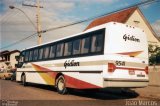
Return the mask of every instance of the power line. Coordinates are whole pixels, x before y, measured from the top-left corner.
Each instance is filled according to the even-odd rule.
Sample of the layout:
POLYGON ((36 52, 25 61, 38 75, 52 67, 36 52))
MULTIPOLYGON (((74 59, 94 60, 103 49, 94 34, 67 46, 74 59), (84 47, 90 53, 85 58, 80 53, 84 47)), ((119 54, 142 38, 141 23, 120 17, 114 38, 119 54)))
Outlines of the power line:
POLYGON ((15 13, 11 12, 12 13, 9 13, 3 16, 0 21, 2 22, 0 23, 7 23, 9 20, 10 19, 18 14, 19 13, 15 13))
MULTIPOLYGON (((43 30, 39 33, 46 33, 46 32, 59 29, 71 26, 82 23, 95 19, 101 17, 115 13, 120 11, 125 10, 129 8, 130 8, 143 5, 147 5, 154 2, 159 2, 159 0, 147 0, 139 3, 137 3, 133 5, 128 6, 124 8, 113 11, 108 13, 96 16, 92 17, 82 20, 68 24, 62 26, 51 28, 44 30, 43 30)), ((25 40, 26 40, 31 37, 36 35, 38 33, 35 33, 31 35, 22 39, 15 42, 4 47, 0 48, 1 49, 7 48, 17 44, 25 40)))
POLYGON ((84 20, 82 20, 68 24, 61 26, 47 29, 42 31, 42 33, 44 33, 50 31, 59 29, 70 26, 82 23, 95 19, 101 17, 115 13, 123 10, 127 10, 126 9, 138 6, 146 4, 148 5, 148 3, 151 3, 159 1, 160 0, 149 0, 142 2, 132 5, 128 6, 124 8, 113 11, 108 13, 96 16, 88 18, 84 20))
POLYGON ((35 34, 32 34, 29 36, 17 41, 13 43, 8 45, 1 48, 0 49, 2 49, 10 47, 17 44, 30 38, 37 34, 38 33, 33 33, 35 34))

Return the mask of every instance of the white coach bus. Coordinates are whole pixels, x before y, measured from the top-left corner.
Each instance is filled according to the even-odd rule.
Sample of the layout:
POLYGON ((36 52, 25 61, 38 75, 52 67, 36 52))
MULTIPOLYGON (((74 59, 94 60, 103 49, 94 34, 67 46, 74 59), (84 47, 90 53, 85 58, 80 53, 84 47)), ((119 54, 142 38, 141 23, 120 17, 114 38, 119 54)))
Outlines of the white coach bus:
POLYGON ((128 88, 137 87, 144 87, 148 85, 148 48, 146 36, 145 32, 141 29, 131 26, 124 24, 114 22, 110 22, 90 29, 78 34, 74 35, 37 46, 25 49, 20 53, 17 66, 16 79, 17 81, 21 81, 24 86, 28 82, 40 84, 53 85, 57 88, 57 90, 61 95, 67 92, 67 88, 84 89, 90 89, 112 87, 128 88))

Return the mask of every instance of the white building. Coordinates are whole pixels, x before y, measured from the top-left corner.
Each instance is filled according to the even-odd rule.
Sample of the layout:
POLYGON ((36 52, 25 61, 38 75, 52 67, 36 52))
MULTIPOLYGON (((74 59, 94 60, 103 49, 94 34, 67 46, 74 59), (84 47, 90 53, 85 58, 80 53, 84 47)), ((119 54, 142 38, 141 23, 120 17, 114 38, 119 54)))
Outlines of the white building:
POLYGON ((15 56, 18 56, 20 52, 21 51, 15 50, 11 51, 4 51, 0 52, 0 68, 4 66, 4 68, 7 68, 7 66, 11 66, 14 70, 15 67, 15 64, 17 64, 17 62, 15 58, 15 56))

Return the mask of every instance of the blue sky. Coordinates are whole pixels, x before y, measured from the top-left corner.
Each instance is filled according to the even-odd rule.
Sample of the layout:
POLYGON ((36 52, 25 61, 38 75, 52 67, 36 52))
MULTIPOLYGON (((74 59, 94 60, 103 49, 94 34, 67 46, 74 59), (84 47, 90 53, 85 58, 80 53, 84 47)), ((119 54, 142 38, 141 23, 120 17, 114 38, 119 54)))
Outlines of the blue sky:
MULTIPOLYGON (((88 18, 114 11, 115 10, 123 8, 145 0, 40 0, 41 4, 45 8, 41 9, 41 13, 42 29, 46 29, 59 26, 88 18)), ((36 19, 35 17, 36 13, 36 9, 31 7, 26 7, 22 6, 22 3, 32 4, 36 4, 35 3, 36 0, 1 0, 0 3, 0 20, 1 24, 0 35, 0 48, 5 46, 30 35, 34 33, 36 31, 32 25, 24 15, 24 14, 16 9, 12 10, 8 8, 9 5, 13 5, 22 10, 28 15, 35 25, 36 25, 36 19)), ((140 8, 142 12, 157 34, 158 35, 160 36, 160 2, 156 2, 148 5, 140 6, 140 8)), ((54 31, 46 32, 48 33, 43 34, 43 42, 46 42, 51 41, 54 39, 60 38, 68 35, 77 33, 83 31, 85 28, 89 23, 90 22, 85 22, 87 23, 84 23, 65 28, 54 31)), ((23 49, 37 44, 37 38, 36 36, 19 44, 3 49, 3 50, 7 49, 11 50, 16 49, 23 49)))

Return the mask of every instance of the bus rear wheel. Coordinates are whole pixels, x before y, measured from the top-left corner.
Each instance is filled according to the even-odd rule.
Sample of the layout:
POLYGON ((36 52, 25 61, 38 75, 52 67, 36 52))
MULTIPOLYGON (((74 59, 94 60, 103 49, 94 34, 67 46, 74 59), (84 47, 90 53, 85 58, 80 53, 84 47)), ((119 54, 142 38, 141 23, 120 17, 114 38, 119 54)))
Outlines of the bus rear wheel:
POLYGON ((61 75, 57 78, 56 83, 57 92, 60 94, 66 94, 67 92, 66 84, 65 83, 65 79, 63 75, 61 75))

